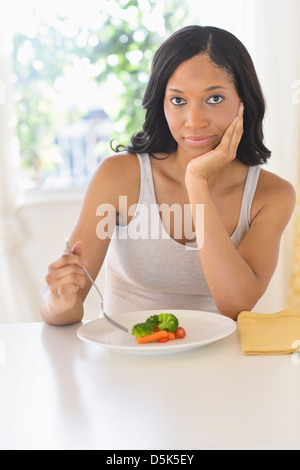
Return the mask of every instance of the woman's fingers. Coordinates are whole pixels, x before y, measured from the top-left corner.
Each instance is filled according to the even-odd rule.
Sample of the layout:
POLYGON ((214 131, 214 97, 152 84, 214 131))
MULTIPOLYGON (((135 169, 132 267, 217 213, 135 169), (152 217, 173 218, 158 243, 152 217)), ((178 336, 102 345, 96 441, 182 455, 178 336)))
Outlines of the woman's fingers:
POLYGON ((54 278, 59 280, 60 279, 71 274, 77 274, 84 277, 84 272, 81 266, 80 266, 76 264, 66 264, 61 267, 57 268, 54 268, 49 266, 49 270, 47 275, 46 278, 54 278))
POLYGON ((50 311, 60 313, 65 311, 73 307, 77 300, 77 292, 86 285, 87 279, 82 268, 84 266, 83 257, 83 246, 82 242, 77 242, 73 247, 72 253, 63 253, 59 258, 49 265, 46 277, 46 281, 49 291, 48 306, 50 311))
POLYGON ((216 148, 203 155, 199 158, 192 159, 187 168, 187 175, 194 173, 207 179, 213 172, 223 167, 236 158, 236 154, 243 132, 243 104, 241 103, 236 117, 232 121, 225 131, 219 144, 216 148))
POLYGON ((219 145, 223 150, 223 151, 228 152, 231 157, 233 152, 235 154, 241 138, 243 131, 243 111, 244 107, 241 102, 239 109, 238 114, 233 120, 226 130, 219 145))
POLYGON ((46 279, 47 283, 49 287, 52 291, 58 290, 60 286, 69 285, 73 285, 79 288, 83 288, 86 284, 86 280, 85 276, 83 272, 77 272, 70 269, 63 272, 59 271, 56 273, 51 272, 47 274, 46 279))
POLYGON ((243 133, 243 112, 244 108, 242 103, 240 106, 239 113, 237 119, 237 120, 233 133, 231 141, 229 146, 229 150, 230 152, 234 152, 235 155, 243 133))
POLYGON ((84 287, 86 283, 86 277, 82 267, 83 267, 82 250, 83 246, 81 242, 74 245, 74 253, 64 253, 59 258, 49 265, 46 277, 46 281, 50 290, 53 294, 62 296, 76 293, 80 289, 84 287))
POLYGON ((79 288, 79 287, 73 284, 68 284, 66 285, 60 286, 58 289, 58 295, 61 297, 65 297, 76 294, 78 292, 79 288))
POLYGON ((49 270, 55 269, 59 269, 65 266, 71 265, 72 264, 77 265, 81 267, 83 266, 83 261, 81 255, 72 254, 66 253, 62 254, 59 258, 49 265, 49 270))

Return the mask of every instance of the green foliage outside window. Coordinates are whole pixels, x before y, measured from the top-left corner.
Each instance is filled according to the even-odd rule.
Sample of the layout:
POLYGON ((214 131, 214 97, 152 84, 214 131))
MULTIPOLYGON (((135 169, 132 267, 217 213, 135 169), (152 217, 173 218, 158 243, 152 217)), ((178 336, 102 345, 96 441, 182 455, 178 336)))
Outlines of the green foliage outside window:
MULTIPOLYGON (((188 9, 182 0, 167 0, 163 2, 151 0, 136 0, 122 1, 102 0, 99 4, 98 16, 93 23, 93 28, 80 25, 71 27, 70 17, 58 15, 52 23, 45 21, 38 26, 33 34, 17 32, 14 37, 14 86, 21 159, 23 168, 34 187, 43 186, 46 176, 59 170, 64 160, 64 156, 57 138, 60 131, 65 126, 74 127, 89 114, 89 105, 83 100, 88 88, 93 86, 101 101, 101 92, 103 100, 102 107, 112 125, 108 136, 99 141, 94 149, 96 163, 113 151, 109 147, 110 139, 117 139, 117 143, 127 144, 132 134, 140 130, 144 119, 144 111, 140 106, 149 75, 153 55, 158 46, 166 37, 177 29, 189 23, 188 18, 188 9), (110 102, 106 95, 115 92, 110 102), (81 81, 77 79, 79 75, 83 77, 81 81)), ((88 179, 93 168, 89 168, 86 175, 88 179)), ((78 183, 70 180, 65 185, 78 183)))

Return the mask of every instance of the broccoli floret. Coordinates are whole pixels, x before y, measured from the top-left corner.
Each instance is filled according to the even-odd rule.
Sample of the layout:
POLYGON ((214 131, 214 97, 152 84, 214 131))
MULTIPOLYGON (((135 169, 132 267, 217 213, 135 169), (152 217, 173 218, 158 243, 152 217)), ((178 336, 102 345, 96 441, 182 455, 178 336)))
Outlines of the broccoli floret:
POLYGON ((140 338, 151 334, 154 332, 154 325, 150 322, 143 322, 145 323, 140 323, 133 326, 132 331, 132 335, 136 336, 136 338, 140 338))
POLYGON ((152 324, 154 328, 155 327, 158 326, 159 322, 159 320, 158 315, 153 315, 149 317, 146 321, 148 323, 152 324))
POLYGON ((158 315, 158 319, 159 323, 158 325, 160 330, 166 330, 170 332, 174 332, 177 330, 178 326, 178 320, 176 316, 172 314, 166 313, 162 313, 158 315))
POLYGON ((166 330, 170 332, 175 332, 178 327, 178 321, 177 317, 172 314, 166 313, 162 313, 158 315, 153 315, 148 318, 145 323, 139 323, 133 326, 132 331, 132 335, 134 335, 137 339, 154 333, 154 329, 158 326, 160 330, 166 330))

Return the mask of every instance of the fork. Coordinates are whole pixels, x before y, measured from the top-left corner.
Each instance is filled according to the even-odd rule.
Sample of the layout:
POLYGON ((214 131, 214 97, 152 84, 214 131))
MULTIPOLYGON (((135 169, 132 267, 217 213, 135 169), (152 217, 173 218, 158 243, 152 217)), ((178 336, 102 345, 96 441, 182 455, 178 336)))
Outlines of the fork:
MULTIPOLYGON (((99 289, 94 280, 88 271, 83 265, 82 268, 85 273, 92 284, 95 288, 99 295, 101 299, 101 310, 105 319, 115 326, 116 327, 128 333, 129 333, 128 329, 124 326, 114 320, 105 313, 103 303, 103 297, 99 289)), ((67 249, 70 254, 73 254, 67 238, 66 237, 65 241, 67 249)))

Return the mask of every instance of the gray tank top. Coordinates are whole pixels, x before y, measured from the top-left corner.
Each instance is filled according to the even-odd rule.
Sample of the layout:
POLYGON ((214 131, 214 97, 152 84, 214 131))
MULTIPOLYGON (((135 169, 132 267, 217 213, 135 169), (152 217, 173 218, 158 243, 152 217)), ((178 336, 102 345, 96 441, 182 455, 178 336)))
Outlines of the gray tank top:
MULTIPOLYGON (((112 237, 106 259, 106 284, 104 298, 104 306, 108 314, 112 315, 117 313, 156 309, 160 311, 173 309, 196 310, 219 313, 206 281, 202 268, 196 244, 183 245, 175 240, 166 232, 161 219, 155 195, 150 158, 148 154, 138 155, 141 174, 139 199, 132 218, 128 225, 116 227, 112 237)), ((245 184, 238 225, 230 238, 233 244, 238 247, 250 227, 250 211, 258 180, 260 167, 249 167, 245 184)))

